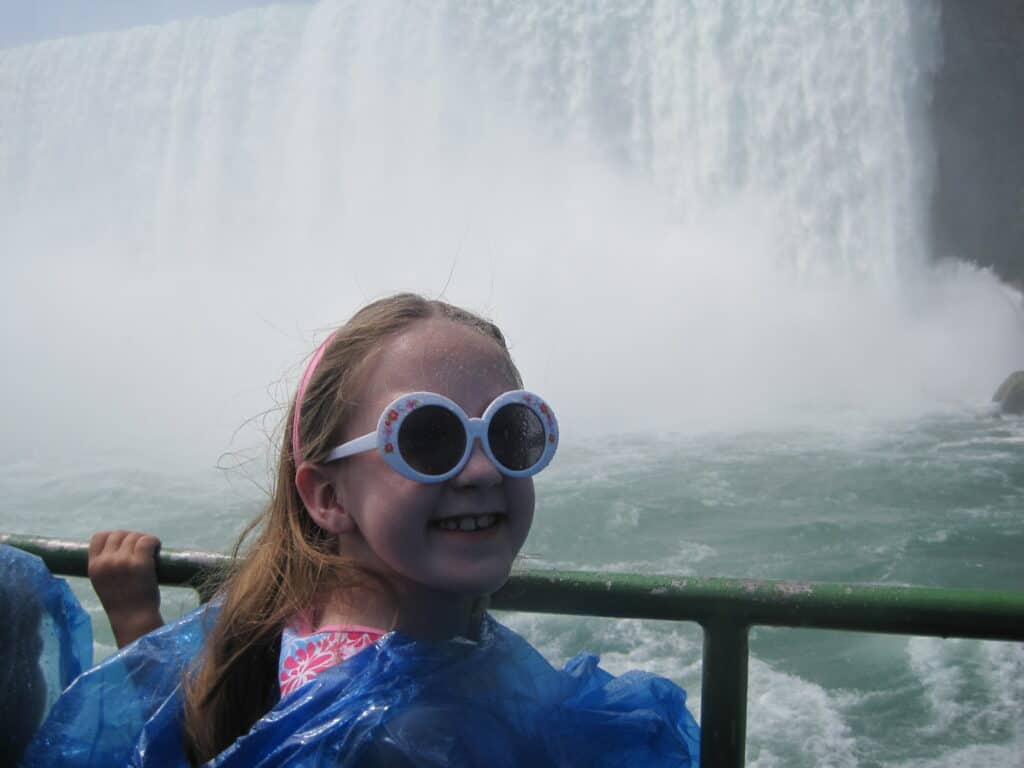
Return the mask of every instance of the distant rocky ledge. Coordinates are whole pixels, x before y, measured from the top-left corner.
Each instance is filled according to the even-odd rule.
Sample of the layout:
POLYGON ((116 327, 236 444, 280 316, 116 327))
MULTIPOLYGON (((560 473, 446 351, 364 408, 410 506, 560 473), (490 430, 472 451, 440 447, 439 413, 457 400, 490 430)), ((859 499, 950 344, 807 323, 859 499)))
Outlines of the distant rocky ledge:
POLYGON ((1010 374, 993 396, 993 401, 999 403, 1002 413, 1024 414, 1024 369, 1010 374))

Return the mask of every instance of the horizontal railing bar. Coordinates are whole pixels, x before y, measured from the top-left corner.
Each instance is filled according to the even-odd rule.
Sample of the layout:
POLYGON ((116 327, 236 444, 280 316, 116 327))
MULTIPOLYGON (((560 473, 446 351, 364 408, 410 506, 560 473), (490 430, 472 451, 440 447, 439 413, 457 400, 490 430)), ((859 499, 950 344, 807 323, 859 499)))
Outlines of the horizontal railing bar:
MULTIPOLYGON (((39 556, 53 573, 68 576, 87 577, 88 543, 53 538, 0 533, 0 544, 7 544, 39 556)), ((157 574, 160 585, 190 587, 204 577, 230 565, 231 557, 225 554, 187 550, 170 550, 161 548, 157 555, 157 574)))
POLYGON ((736 624, 1002 640, 1024 640, 1024 592, 972 590, 919 587, 809 582, 792 582, 752 579, 701 578, 579 572, 529 571, 516 573, 491 601, 494 608, 538 612, 697 622, 705 625, 721 616, 736 624))
MULTIPOLYGON (((534 570, 515 570, 508 583, 491 598, 494 609, 563 614, 698 622, 704 625, 721 617, 737 625, 774 626, 1002 640, 1024 640, 1024 591, 991 591, 899 586, 680 577, 632 574, 534 570)), ((0 534, 0 541, 39 555, 53 572, 73 576, 86 576, 88 544, 41 537, 0 534)), ((163 549, 158 555, 158 579, 165 585, 192 586, 204 575, 230 565, 230 556, 205 552, 163 549)))

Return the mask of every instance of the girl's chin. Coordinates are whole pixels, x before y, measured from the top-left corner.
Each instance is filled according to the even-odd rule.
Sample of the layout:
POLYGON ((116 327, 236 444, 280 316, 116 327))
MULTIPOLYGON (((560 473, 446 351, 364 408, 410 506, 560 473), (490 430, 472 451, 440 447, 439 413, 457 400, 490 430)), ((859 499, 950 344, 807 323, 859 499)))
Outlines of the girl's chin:
POLYGON ((491 594, 501 588, 508 579, 511 568, 510 564, 504 563, 495 563, 493 567, 482 568, 480 567, 438 575, 432 586, 437 590, 449 594, 455 599, 480 598, 491 594))

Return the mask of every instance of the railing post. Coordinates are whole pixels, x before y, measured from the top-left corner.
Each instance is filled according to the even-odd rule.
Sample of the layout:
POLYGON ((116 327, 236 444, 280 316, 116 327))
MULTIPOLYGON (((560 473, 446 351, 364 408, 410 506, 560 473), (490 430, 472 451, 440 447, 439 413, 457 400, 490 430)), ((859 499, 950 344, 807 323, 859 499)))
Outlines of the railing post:
POLYGON ((701 699, 701 768, 743 768, 745 755, 746 715, 748 670, 748 625, 720 617, 716 617, 702 623, 704 633, 701 699))

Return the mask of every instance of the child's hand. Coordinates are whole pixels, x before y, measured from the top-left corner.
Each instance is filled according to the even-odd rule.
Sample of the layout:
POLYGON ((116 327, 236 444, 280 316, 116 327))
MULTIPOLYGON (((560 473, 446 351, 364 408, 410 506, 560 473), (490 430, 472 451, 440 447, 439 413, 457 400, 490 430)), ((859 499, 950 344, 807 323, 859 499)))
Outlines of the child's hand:
POLYGON ((109 619, 118 647, 123 647, 143 635, 163 625, 163 620, 159 610, 160 596, 156 575, 156 553, 160 546, 160 540, 153 535, 127 531, 104 531, 93 534, 89 547, 88 575, 109 619))

